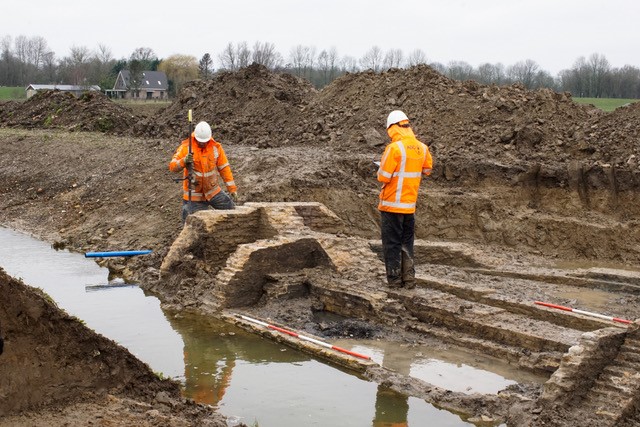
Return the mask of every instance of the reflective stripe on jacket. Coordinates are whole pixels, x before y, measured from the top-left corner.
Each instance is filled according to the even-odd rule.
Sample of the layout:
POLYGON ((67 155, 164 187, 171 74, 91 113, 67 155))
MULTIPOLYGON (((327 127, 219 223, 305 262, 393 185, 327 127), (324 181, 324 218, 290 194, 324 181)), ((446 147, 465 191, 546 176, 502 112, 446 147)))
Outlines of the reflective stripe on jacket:
POLYGON ((394 125, 389 128, 388 133, 391 138, 391 142, 386 148, 382 157, 378 171, 377 178, 383 185, 380 195, 378 209, 382 211, 409 214, 415 212, 418 193, 422 175, 430 175, 432 168, 432 158, 428 147, 423 143, 417 140, 411 128, 394 125))
MULTIPOLYGON (((191 192, 191 201, 204 201, 209 200, 221 191, 220 185, 218 183, 218 175, 221 177, 228 191, 233 193, 237 190, 228 160, 221 144, 212 139, 202 148, 192 136, 191 141, 192 147, 194 176, 195 182, 191 192)), ((188 153, 189 149, 188 146, 189 140, 184 140, 176 151, 169 165, 170 171, 175 172, 183 171, 183 177, 187 177, 189 171, 185 167, 184 159, 188 153)), ((188 201, 188 180, 183 180, 183 199, 188 201)))

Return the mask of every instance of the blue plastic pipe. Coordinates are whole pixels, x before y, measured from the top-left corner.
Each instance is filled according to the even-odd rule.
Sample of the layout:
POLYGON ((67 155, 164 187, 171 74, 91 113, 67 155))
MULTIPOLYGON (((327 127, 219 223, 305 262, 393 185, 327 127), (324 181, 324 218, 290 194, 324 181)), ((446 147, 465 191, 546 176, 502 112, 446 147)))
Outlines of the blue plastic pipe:
POLYGON ((85 253, 85 257, 89 258, 90 257, 124 257, 149 254, 153 250, 139 250, 137 251, 121 251, 99 252, 89 252, 85 253))

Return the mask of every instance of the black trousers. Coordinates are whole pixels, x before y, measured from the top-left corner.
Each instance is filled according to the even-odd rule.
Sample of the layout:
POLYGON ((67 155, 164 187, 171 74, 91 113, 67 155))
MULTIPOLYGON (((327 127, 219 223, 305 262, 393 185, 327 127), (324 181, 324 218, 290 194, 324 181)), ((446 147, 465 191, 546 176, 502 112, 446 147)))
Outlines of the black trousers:
POLYGON ((404 214, 387 212, 381 211, 381 234, 386 273, 388 283, 393 286, 399 286, 415 282, 415 271, 413 259, 414 255, 414 241, 415 219, 414 214, 404 214))

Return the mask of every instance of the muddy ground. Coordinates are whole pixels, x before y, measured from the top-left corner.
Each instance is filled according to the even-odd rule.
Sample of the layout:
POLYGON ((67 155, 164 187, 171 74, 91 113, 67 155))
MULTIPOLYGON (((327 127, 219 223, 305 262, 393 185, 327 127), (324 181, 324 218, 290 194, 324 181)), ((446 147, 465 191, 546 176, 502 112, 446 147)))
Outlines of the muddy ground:
MULTIPOLYGON (((59 93, 42 94, 22 103, 0 104, 0 224, 33 233, 57 246, 81 252, 153 248, 153 254, 128 260, 110 259, 105 262, 113 272, 152 288, 156 285, 161 264, 182 228, 179 215, 180 189, 167 169, 172 153, 187 133, 186 111, 193 108, 195 120, 210 121, 215 136, 225 146, 239 189, 240 204, 272 202, 320 202, 340 218, 343 226, 333 234, 355 239, 379 241, 375 171, 371 161, 380 157, 386 138, 383 126, 387 112, 400 107, 408 114, 419 138, 430 145, 435 160, 434 174, 424 181, 417 216, 417 238, 426 243, 419 292, 409 297, 427 305, 440 292, 475 301, 501 300, 499 304, 518 307, 498 320, 503 327, 523 314, 533 316, 524 305, 550 296, 558 303, 632 319, 640 318, 637 278, 632 274, 619 285, 621 274, 600 273, 601 282, 616 282, 595 298, 581 298, 576 276, 592 279, 599 274, 589 269, 573 271, 569 291, 556 276, 558 265, 597 265, 637 271, 640 264, 640 140, 640 102, 606 114, 592 107, 575 105, 568 94, 526 90, 519 86, 499 87, 452 81, 428 67, 346 75, 319 92, 304 81, 255 66, 232 73, 223 73, 208 81, 191 82, 172 104, 149 117, 95 95, 76 100, 59 93), (452 251, 450 244, 464 244, 464 251, 452 251), (440 253, 448 253, 447 262, 437 259, 440 253), (432 245, 445 243, 446 251, 432 245), (500 274, 485 272, 498 267, 500 274)), ((573 425, 581 405, 569 402, 565 408, 541 408, 531 403, 511 417, 511 425, 573 425)), ((579 339, 575 331, 592 331, 607 325, 583 323, 577 326, 565 316, 561 322, 568 330, 565 344, 522 362, 522 367, 554 373, 563 352, 579 339)), ((291 313, 292 307, 282 303, 254 308, 264 317, 289 316, 283 319, 321 334, 317 324, 308 324, 308 312, 291 313)), ((62 398, 44 402, 30 420, 47 417, 48 408, 68 415, 92 409, 75 408, 62 398)), ((450 331, 428 333, 450 339, 457 327, 443 319, 423 318, 450 331)), ((638 409, 625 412, 618 425, 638 425, 638 409)), ((478 343, 477 350, 508 355, 486 344, 478 343)), ((91 402, 98 404, 113 395, 101 390, 91 402)), ((407 330, 408 324, 395 325, 388 318, 384 328, 407 330)), ((536 389, 524 393, 533 403, 543 391, 536 389)), ((164 302, 180 307, 188 305, 167 295, 164 302)), ((456 308, 472 316, 468 301, 456 308)), ((402 320, 409 301, 395 314, 402 320)), ((367 287, 350 277, 349 285, 367 287)), ((423 312, 415 305, 410 317, 423 312)), ((383 281, 372 286, 384 292, 383 281)))

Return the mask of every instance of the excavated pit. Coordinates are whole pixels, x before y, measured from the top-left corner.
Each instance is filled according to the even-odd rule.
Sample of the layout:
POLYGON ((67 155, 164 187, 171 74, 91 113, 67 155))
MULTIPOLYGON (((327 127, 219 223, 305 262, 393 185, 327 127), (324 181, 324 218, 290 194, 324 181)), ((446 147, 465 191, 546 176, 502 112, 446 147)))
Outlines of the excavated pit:
MULTIPOLYGON (((301 331, 323 335, 322 322, 314 319, 319 312, 343 316, 345 320, 339 328, 346 329, 364 321, 379 333, 386 328, 395 328, 420 339, 433 339, 507 361, 525 370, 552 376, 542 389, 544 398, 554 401, 577 399, 567 381, 594 387, 599 377, 610 375, 611 361, 630 359, 621 349, 636 349, 637 326, 617 328, 607 321, 545 308, 535 304, 536 300, 558 301, 562 295, 580 294, 583 290, 600 291, 599 298, 610 304, 625 298, 636 301, 640 292, 640 273, 611 271, 586 272, 531 265, 524 274, 522 261, 514 262, 502 253, 485 254, 468 244, 416 241, 417 288, 413 290, 392 290, 385 287, 379 242, 339 234, 342 225, 338 217, 320 203, 248 203, 233 211, 201 211, 191 216, 162 263, 160 278, 150 289, 166 301, 187 306, 205 314, 222 318, 344 366, 362 371, 371 377, 392 376, 391 385, 406 391, 406 384, 415 384, 414 396, 473 417, 481 415, 469 401, 478 398, 450 392, 380 367, 290 339, 271 331, 262 330, 239 319, 237 313, 259 317, 268 315, 273 323, 296 328, 301 331), (583 362, 580 369, 568 368, 570 356, 578 352, 586 359, 600 362, 583 362), (199 272, 195 277, 185 277, 184 270, 199 272), (594 348, 606 348, 606 356, 596 354, 594 348), (617 347, 606 344, 615 336, 617 347)), ((635 364, 616 364, 616 375, 626 378, 624 393, 616 389, 609 390, 609 398, 622 393, 627 403, 616 406, 606 419, 623 420, 635 407, 638 398, 626 395, 640 386, 635 364)), ((530 404, 535 394, 503 392, 502 403, 530 404)), ((507 419, 510 406, 496 403, 495 396, 483 396, 492 406, 494 419, 507 419)), ((630 305, 620 309, 620 314, 634 319, 640 316, 638 305, 630 305)), ((585 392, 585 403, 597 399, 585 392)))
MULTIPOLYGON (((640 261, 640 230, 638 226, 640 171, 640 102, 605 113, 592 107, 575 105, 569 94, 527 90, 520 85, 492 86, 453 81, 426 66, 344 75, 319 92, 303 81, 255 65, 234 73, 219 73, 211 80, 190 82, 171 105, 145 118, 98 95, 75 99, 55 93, 32 98, 28 103, 0 103, 0 161, 0 220, 3 225, 33 233, 57 246, 79 251, 151 248, 154 252, 143 259, 103 261, 114 273, 155 289, 167 305, 216 313, 220 303, 321 333, 313 313, 344 313, 350 320, 370 324, 377 334, 407 332, 412 340, 429 337, 502 358, 524 369, 552 374, 583 335, 612 325, 589 317, 533 306, 538 299, 632 319, 638 319, 637 266, 640 261), (207 119, 227 152, 239 190, 239 202, 319 202, 340 217, 333 230, 314 225, 332 217, 304 212, 320 208, 294 203, 280 221, 293 221, 305 227, 292 230, 276 225, 269 207, 251 209, 247 216, 225 224, 236 230, 243 240, 226 237, 206 247, 196 241, 167 258, 169 248, 182 231, 179 215, 179 191, 167 171, 167 162, 187 131, 186 110, 193 109, 195 120, 207 119), (385 289, 378 247, 377 183, 371 161, 379 158, 386 140, 382 126, 389 111, 399 108, 408 113, 418 137, 430 146, 436 164, 418 203, 419 288, 411 292, 389 292, 385 289), (293 270, 285 265, 292 252, 308 254, 293 270), (225 291, 224 283, 253 283, 247 290, 225 291), (171 267, 160 272, 160 265, 171 258, 171 267), (279 260, 271 267, 264 265, 272 257, 279 260)), ((467 412, 505 414, 510 425, 575 425, 582 415, 587 420, 604 410, 585 404, 581 394, 557 407, 537 398, 542 390, 522 385, 500 395, 501 406, 489 396, 446 402, 467 412)), ((447 396, 402 375, 381 371, 370 377, 435 402, 447 396)), ((619 426, 640 425, 639 405, 633 400, 622 409, 611 409, 619 426)), ((588 368, 585 376, 611 382, 605 371, 588 368)))

